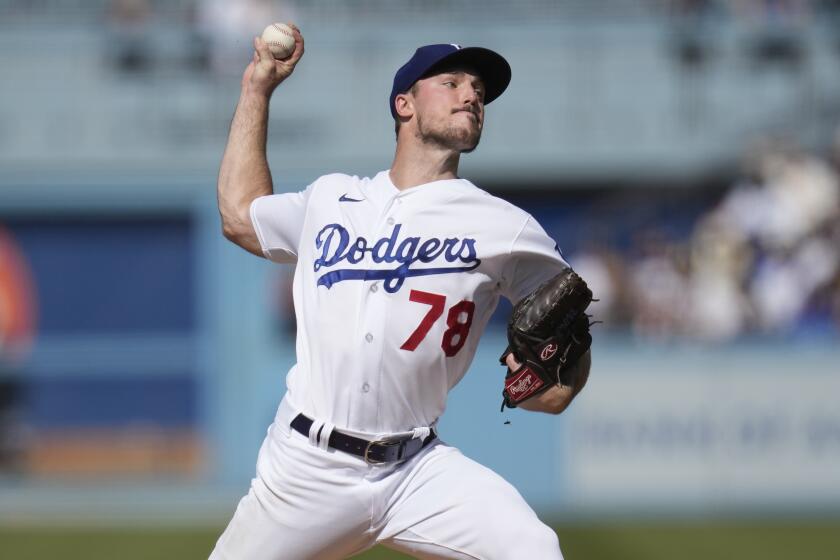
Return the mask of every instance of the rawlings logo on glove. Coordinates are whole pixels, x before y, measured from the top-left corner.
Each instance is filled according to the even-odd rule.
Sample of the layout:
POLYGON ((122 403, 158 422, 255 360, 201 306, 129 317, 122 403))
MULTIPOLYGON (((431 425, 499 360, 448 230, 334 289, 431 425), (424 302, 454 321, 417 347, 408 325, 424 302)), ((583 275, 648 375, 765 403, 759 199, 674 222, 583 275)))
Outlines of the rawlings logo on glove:
POLYGON ((590 348, 592 340, 589 330, 590 323, 585 311, 592 301, 592 293, 582 278, 569 268, 547 281, 515 306, 508 324, 507 333, 509 345, 500 358, 502 365, 506 364, 506 358, 511 352, 522 365, 515 371, 508 370, 505 380, 502 409, 506 406, 511 408, 559 383, 575 387, 576 383, 573 374, 573 366, 590 348))
POLYGON ((527 399, 539 389, 543 387, 544 383, 536 374, 529 369, 525 368, 521 368, 516 375, 511 376, 509 381, 506 380, 506 390, 509 395, 518 402, 527 399))
POLYGON ((546 361, 553 357, 557 350, 558 346, 554 343, 550 343, 544 347, 540 354, 540 358, 542 361, 546 361))

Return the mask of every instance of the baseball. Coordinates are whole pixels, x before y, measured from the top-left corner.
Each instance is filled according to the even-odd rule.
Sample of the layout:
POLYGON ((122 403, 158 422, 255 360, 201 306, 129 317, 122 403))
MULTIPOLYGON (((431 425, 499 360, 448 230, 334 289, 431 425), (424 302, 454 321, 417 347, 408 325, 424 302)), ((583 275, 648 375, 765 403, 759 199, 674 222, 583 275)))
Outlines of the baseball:
POLYGON ((261 36, 267 44, 273 55, 277 59, 283 59, 287 58, 294 52, 295 46, 295 39, 292 29, 287 25, 283 23, 273 23, 265 28, 261 36))

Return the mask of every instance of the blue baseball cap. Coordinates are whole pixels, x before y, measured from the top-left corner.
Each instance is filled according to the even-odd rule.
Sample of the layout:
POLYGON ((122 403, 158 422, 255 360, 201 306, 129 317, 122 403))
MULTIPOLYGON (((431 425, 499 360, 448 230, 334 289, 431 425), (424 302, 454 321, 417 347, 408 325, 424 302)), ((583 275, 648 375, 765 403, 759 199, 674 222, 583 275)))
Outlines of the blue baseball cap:
POLYGON ((394 102, 397 95, 408 91, 416 81, 444 66, 462 64, 474 68, 478 73, 485 85, 484 103, 488 104, 502 94, 511 81, 511 68, 507 61, 499 54, 489 49, 478 47, 462 47, 456 44, 434 44, 420 47, 415 52, 411 59, 396 72, 389 100, 391 114, 396 120, 397 116, 394 102))

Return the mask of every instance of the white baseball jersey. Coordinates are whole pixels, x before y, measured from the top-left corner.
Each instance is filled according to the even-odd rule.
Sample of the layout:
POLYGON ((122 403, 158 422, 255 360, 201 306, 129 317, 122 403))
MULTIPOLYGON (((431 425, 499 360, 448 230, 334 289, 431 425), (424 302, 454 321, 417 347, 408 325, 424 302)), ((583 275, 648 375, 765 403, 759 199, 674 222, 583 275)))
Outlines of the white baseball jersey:
POLYGON ((337 174, 322 176, 301 192, 256 198, 251 207, 251 219, 266 257, 280 263, 297 263, 293 287, 297 326, 297 363, 288 373, 286 398, 297 410, 346 431, 373 434, 396 433, 433 425, 444 411, 447 393, 464 375, 474 355, 480 337, 501 295, 515 302, 567 266, 556 245, 530 214, 462 179, 436 181, 399 191, 386 170, 369 179, 337 174))

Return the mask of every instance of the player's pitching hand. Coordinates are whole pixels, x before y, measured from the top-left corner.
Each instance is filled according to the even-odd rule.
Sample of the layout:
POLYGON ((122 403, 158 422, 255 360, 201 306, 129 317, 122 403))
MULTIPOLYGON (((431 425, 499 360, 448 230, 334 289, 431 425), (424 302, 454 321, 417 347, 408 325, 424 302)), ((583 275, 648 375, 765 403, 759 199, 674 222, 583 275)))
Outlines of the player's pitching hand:
POLYGON ((293 53, 287 59, 276 59, 270 50, 266 42, 260 37, 255 37, 253 42, 254 48, 253 58, 245 70, 242 81, 242 90, 248 90, 269 96, 278 85, 291 75, 296 65, 304 53, 304 41, 299 29, 293 24, 288 24, 293 30, 295 41, 295 47, 293 53))

